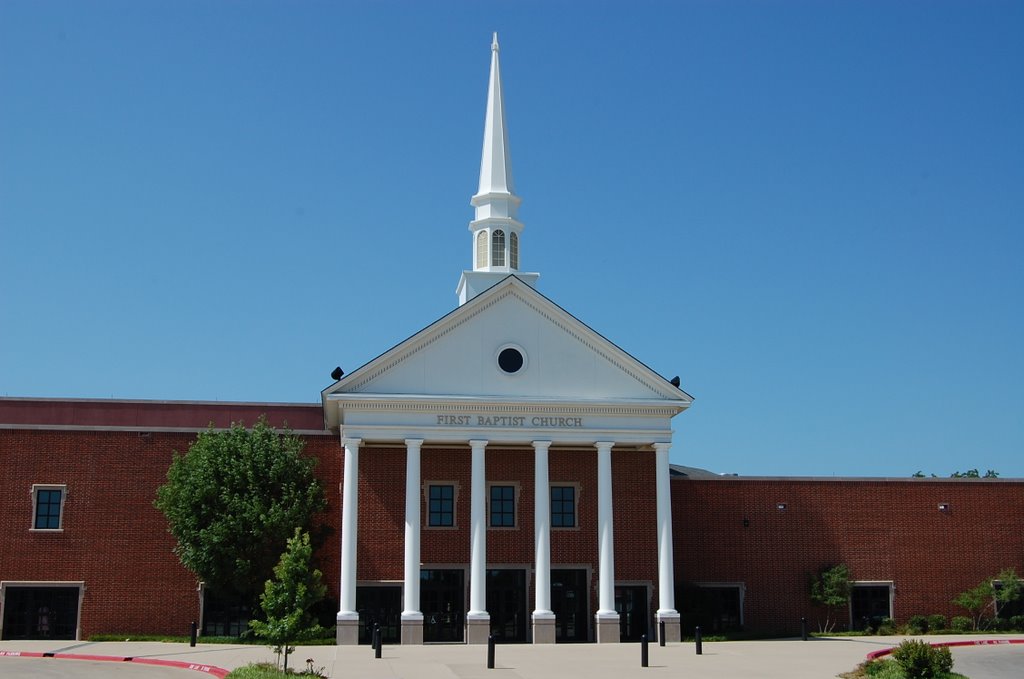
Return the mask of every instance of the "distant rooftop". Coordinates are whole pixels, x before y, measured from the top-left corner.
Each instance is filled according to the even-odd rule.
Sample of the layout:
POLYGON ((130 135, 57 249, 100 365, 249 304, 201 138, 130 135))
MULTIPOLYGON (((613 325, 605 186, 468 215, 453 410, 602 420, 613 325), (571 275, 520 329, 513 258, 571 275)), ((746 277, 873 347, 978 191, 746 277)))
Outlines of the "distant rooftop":
POLYGON ((705 469, 679 465, 675 464, 670 464, 670 478, 710 479, 713 478, 731 477, 735 475, 721 475, 705 469))

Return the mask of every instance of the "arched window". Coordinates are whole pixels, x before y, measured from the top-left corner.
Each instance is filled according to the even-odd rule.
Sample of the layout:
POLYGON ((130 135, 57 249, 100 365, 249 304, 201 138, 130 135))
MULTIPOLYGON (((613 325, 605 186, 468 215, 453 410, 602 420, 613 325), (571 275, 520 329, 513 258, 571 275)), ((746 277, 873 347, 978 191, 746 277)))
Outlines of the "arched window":
POLYGON ((505 266, 505 233, 501 230, 497 230, 493 232, 492 239, 491 262, 491 266, 505 266))
POLYGON ((478 269, 484 269, 487 265, 487 236, 486 231, 482 230, 478 232, 476 239, 476 246, 475 267, 478 269))
POLYGON ((510 267, 513 269, 519 269, 519 240, 517 232, 510 232, 509 251, 510 267))

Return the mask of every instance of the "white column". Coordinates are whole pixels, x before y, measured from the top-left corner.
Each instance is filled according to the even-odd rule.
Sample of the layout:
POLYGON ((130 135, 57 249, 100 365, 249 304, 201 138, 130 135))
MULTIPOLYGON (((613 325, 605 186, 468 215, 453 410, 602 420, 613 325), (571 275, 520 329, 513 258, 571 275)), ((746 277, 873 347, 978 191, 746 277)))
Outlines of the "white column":
POLYGON ((421 644, 423 640, 423 616, 420 610, 420 505, 420 464, 422 439, 406 439, 407 454, 405 500, 405 552, 404 575, 404 608, 402 615, 402 644, 421 644))
POLYGON ((340 607, 337 616, 337 643, 341 645, 356 644, 358 640, 358 614, 355 607, 356 588, 358 496, 358 459, 361 440, 356 438, 343 438, 342 442, 344 449, 344 474, 342 498, 342 532, 341 555, 340 607))
POLYGON ((659 607, 657 613, 657 619, 666 623, 666 641, 679 641, 681 637, 679 626, 680 616, 674 607, 674 571, 669 456, 670 443, 655 443, 656 462, 657 537, 659 564, 659 607))
POLYGON ((486 503, 485 454, 486 440, 471 440, 472 459, 471 478, 471 518, 470 522, 471 542, 470 586, 470 609, 467 614, 467 643, 486 643, 489 630, 489 615, 486 609, 486 503))
POLYGON ((619 638, 619 617, 614 607, 614 555, 611 456, 613 442, 597 442, 598 458, 598 539, 599 561, 599 609, 596 614, 598 642, 617 642, 619 638))
POLYGON ((550 551, 550 493, 548 453, 551 441, 536 441, 532 443, 535 450, 535 476, 534 485, 535 507, 535 543, 536 547, 535 570, 535 609, 532 614, 533 622, 533 643, 555 643, 555 616, 551 608, 550 583, 551 566, 550 551))

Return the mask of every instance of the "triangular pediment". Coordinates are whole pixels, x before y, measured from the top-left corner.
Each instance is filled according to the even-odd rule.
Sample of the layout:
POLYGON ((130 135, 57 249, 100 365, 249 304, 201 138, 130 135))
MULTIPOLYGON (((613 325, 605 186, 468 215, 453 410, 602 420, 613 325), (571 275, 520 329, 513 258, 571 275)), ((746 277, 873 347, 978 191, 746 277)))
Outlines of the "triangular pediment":
POLYGON ((324 390, 325 401, 333 395, 481 398, 514 401, 616 403, 632 402, 674 404, 681 410, 688 406, 692 398, 513 275, 509 277, 324 390), (502 370, 497 359, 502 350, 510 347, 523 354, 524 366, 513 374, 502 370))

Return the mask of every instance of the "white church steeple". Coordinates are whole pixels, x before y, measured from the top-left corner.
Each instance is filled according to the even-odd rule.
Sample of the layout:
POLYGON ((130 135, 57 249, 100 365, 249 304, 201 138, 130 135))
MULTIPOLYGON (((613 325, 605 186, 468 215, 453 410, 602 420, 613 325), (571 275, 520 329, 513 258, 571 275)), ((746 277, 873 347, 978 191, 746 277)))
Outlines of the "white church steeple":
POLYGON ((469 225, 472 241, 473 270, 463 271, 457 290, 460 306, 510 274, 514 274, 533 286, 540 274, 519 272, 520 242, 523 225, 516 217, 521 200, 514 192, 507 130, 501 81, 498 40, 495 32, 491 47, 492 52, 478 193, 472 197, 471 202, 475 209, 475 218, 469 225))

